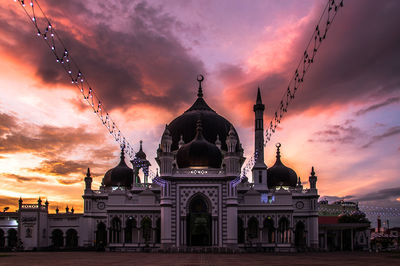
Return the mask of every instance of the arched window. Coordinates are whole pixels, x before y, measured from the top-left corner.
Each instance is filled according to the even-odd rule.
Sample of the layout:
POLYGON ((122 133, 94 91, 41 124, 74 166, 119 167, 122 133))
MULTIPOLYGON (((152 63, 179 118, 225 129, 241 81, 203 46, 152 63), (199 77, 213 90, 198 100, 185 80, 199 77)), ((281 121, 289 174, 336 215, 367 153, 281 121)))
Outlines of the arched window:
POLYGON ((301 248, 305 247, 306 245, 306 241, 305 226, 303 222, 302 221, 298 221, 296 225, 295 234, 295 243, 296 247, 301 248))
POLYGON ((121 231, 121 222, 119 218, 118 217, 114 217, 111 222, 110 241, 112 243, 120 243, 121 237, 120 239, 121 231))
POLYGON ((71 248, 79 247, 78 246, 78 234, 76 230, 74 229, 68 229, 66 233, 66 247, 71 248))
POLYGON ((237 232, 238 239, 238 243, 240 244, 243 244, 245 240, 245 233, 243 224, 243 220, 239 217, 237 219, 238 234, 237 232))
POLYGON ((59 248, 64 246, 63 232, 59 229, 54 229, 52 232, 51 241, 52 239, 52 244, 55 248, 59 248))
POLYGON ((279 226, 278 230, 279 236, 279 243, 288 243, 290 242, 289 227, 289 222, 287 218, 286 217, 282 217, 279 221, 279 226))
POLYGON ((275 241, 275 232, 274 223, 271 217, 267 217, 264 221, 263 226, 263 241, 267 243, 274 243, 275 241))
POLYGON ((156 240, 155 242, 157 243, 161 243, 161 220, 159 217, 156 222, 156 240))
POLYGON ((96 233, 96 246, 101 247, 105 247, 107 243, 107 233, 106 226, 103 222, 99 222, 101 223, 98 223, 96 233))
POLYGON ((141 224, 142 232, 142 237, 145 242, 146 243, 150 242, 150 241, 152 237, 152 223, 150 219, 151 218, 146 217, 142 220, 141 224))
POLYGON ((5 244, 5 241, 4 232, 1 228, 0 231, 0 248, 4 248, 5 244))
POLYGON ((125 235, 125 243, 133 243, 133 240, 134 238, 137 239, 137 224, 136 220, 132 217, 129 217, 126 222, 125 235), (132 234, 135 232, 136 236, 132 234))
POLYGON ((8 247, 16 247, 17 245, 17 231, 14 229, 9 229, 8 232, 8 247))
POLYGON ((248 222, 248 239, 252 241, 257 240, 258 236, 258 232, 259 230, 258 225, 258 221, 255 217, 251 217, 248 222))

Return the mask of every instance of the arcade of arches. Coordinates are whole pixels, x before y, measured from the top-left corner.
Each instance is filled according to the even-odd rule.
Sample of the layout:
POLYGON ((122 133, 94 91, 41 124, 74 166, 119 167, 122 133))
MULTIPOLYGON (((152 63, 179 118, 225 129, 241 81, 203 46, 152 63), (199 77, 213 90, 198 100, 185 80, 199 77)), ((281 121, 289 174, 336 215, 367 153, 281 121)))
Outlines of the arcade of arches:
POLYGON ((144 244, 157 243, 157 244, 161 242, 161 223, 160 218, 156 219, 154 227, 152 221, 149 217, 145 217, 141 219, 140 223, 133 217, 129 217, 126 221, 125 226, 122 226, 122 222, 119 217, 114 217, 111 221, 109 230, 107 230, 106 226, 103 222, 97 223, 96 238, 96 246, 106 246, 108 242, 114 244, 118 243, 135 244, 143 243, 144 244))
MULTIPOLYGON (((247 226, 245 226, 242 218, 238 217, 238 243, 241 244, 264 243, 267 244, 288 244, 292 243, 292 229, 289 220, 285 217, 281 217, 278 222, 278 226, 275 226, 273 219, 269 216, 265 218, 261 226, 260 225, 258 219, 255 217, 251 217, 247 222, 247 226)), ((295 241, 295 246, 299 248, 306 246, 306 234, 304 222, 298 221, 295 228, 294 233, 295 241)))
POLYGON ((55 229, 51 231, 51 246, 55 248, 74 248, 78 247, 78 233, 74 228, 73 230, 72 228, 67 230, 65 234, 64 234, 62 230, 58 229, 55 229))
POLYGON ((16 230, 12 228, 5 231, 1 229, 0 230, 0 249, 5 248, 5 247, 12 248, 16 247, 18 242, 17 235, 17 230, 16 230))

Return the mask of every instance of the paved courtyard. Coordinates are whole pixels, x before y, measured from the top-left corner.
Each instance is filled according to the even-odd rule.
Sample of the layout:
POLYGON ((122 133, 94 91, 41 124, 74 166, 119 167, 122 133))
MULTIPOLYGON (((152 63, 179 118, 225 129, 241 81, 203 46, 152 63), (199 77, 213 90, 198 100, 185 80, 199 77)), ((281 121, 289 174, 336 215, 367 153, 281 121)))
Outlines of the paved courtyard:
POLYGON ((186 266, 225 265, 229 266, 240 265, 250 266, 255 265, 360 265, 400 265, 400 253, 338 253, 313 253, 291 254, 264 254, 258 253, 248 254, 204 254, 176 253, 172 254, 152 253, 141 253, 97 252, 25 252, 23 253, 0 253, 0 264, 4 265, 108 265, 175 265, 186 266))

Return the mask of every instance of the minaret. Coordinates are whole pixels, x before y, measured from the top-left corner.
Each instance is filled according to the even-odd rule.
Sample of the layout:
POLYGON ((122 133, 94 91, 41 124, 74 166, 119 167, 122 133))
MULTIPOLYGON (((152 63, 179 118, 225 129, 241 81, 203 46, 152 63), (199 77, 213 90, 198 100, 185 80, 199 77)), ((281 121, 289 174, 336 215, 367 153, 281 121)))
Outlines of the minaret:
POLYGON ((84 178, 85 186, 85 192, 90 192, 91 190, 92 178, 90 173, 90 169, 88 167, 86 177, 84 178))
POLYGON ((257 158, 254 166, 252 170, 253 181, 256 189, 261 190, 267 190, 267 167, 264 161, 264 141, 263 118, 263 114, 266 106, 262 102, 260 88, 258 88, 257 95, 256 104, 252 107, 255 114, 255 137, 254 141, 255 145, 255 155, 257 158))
POLYGON ((317 176, 315 174, 314 167, 312 167, 310 177, 309 176, 310 189, 316 189, 317 176))

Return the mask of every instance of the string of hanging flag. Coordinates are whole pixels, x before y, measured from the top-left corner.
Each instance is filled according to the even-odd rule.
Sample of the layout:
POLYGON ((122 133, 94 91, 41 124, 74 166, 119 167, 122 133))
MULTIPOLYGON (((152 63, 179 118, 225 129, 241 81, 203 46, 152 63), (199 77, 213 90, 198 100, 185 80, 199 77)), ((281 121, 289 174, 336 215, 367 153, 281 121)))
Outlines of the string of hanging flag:
POLYGON ((304 79, 311 65, 314 63, 315 57, 322 43, 326 38, 329 30, 340 8, 343 7, 343 0, 328 0, 328 1, 318 22, 299 62, 289 83, 287 88, 280 101, 278 108, 275 110, 273 119, 269 123, 265 133, 264 147, 271 139, 271 135, 275 132, 285 113, 287 113, 289 105, 294 99, 297 92, 304 82, 304 79))
POLYGON ((27 1, 21 0, 13 0, 19 3, 33 24, 36 30, 36 35, 40 38, 42 38, 51 50, 52 53, 55 57, 56 62, 60 64, 65 71, 71 82, 71 84, 77 87, 81 93, 84 100, 92 109, 107 129, 109 133, 120 146, 125 146, 125 151, 132 160, 135 156, 135 152, 132 145, 128 141, 109 114, 106 110, 103 103, 97 95, 77 63, 72 57, 70 52, 64 44, 62 40, 57 33, 54 27, 40 6, 37 0, 31 0, 27 1))
MULTIPOLYGON (((27 1, 21 0, 13 0, 19 3, 35 27, 37 36, 42 38, 46 43, 55 57, 57 63, 61 65, 67 74, 72 84, 79 89, 84 99, 91 107, 94 112, 99 118, 110 134, 120 145, 125 147, 125 151, 132 160, 135 154, 133 147, 128 141, 106 110, 103 103, 97 95, 78 65, 73 59, 69 51, 57 33, 55 29, 41 8, 37 0, 31 0, 27 1)), ((274 117, 269 123, 265 133, 265 139, 264 146, 269 142, 278 125, 281 121, 297 91, 302 85, 309 68, 314 62, 315 57, 333 22, 340 7, 343 7, 343 1, 329 0, 313 33, 301 59, 288 86, 287 90, 281 99, 279 106, 274 113, 274 117)), ((235 186, 246 176, 247 172, 251 170, 257 158, 256 151, 244 167, 240 176, 231 183, 235 186)), ((148 175, 153 179, 156 175, 148 168, 148 175)))
MULTIPOLYGON (((278 107, 275 111, 272 119, 268 124, 265 134, 264 147, 271 140, 272 134, 274 134, 284 115, 288 110, 289 105, 294 99, 297 92, 304 82, 304 79, 311 65, 314 63, 315 57, 322 43, 326 38, 329 30, 338 12, 339 8, 343 7, 343 0, 340 1, 336 0, 328 0, 326 5, 317 24, 300 60, 294 72, 293 76, 290 80, 287 89, 281 99, 278 107)), ((252 169, 257 159, 257 151, 250 157, 250 158, 243 169, 240 176, 232 181, 231 185, 235 186, 240 183, 240 181, 246 178, 247 173, 252 169)))

